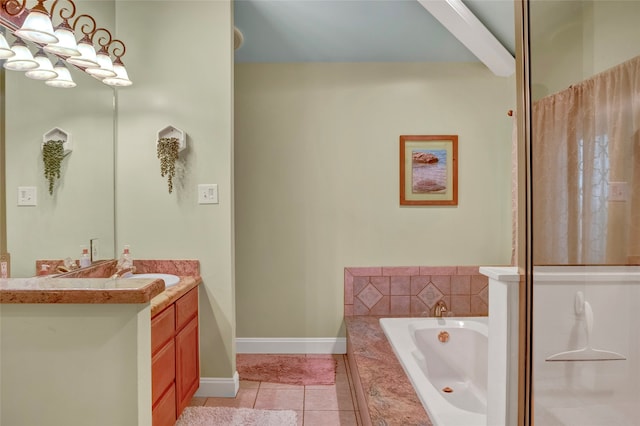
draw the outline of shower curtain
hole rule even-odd
[[[532,105],[532,157],[533,260],[535,265],[564,264],[637,264],[640,257],[640,60],[639,56],[558,93],[543,98]]]

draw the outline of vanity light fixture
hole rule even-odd
[[[114,66],[108,51],[107,48],[112,42],[112,37],[110,32],[104,28],[100,28],[93,33],[92,41],[99,31],[107,32],[108,38],[102,37],[97,40],[98,45],[100,45],[100,49],[96,56],[96,61],[99,65],[99,67],[91,68],[87,68],[86,72],[99,79],[114,77],[118,76],[114,70]],[[102,39],[104,42],[100,43]]]
[[[84,35],[77,45],[78,51],[80,52],[80,56],[72,56],[67,59],[67,62],[81,67],[90,68],[97,68],[100,66],[98,62],[96,53],[91,36],[97,31],[97,27],[95,19],[88,15],[84,14],[77,17],[73,25],[73,29],[75,30],[81,18],[86,18],[93,24],[88,30],[87,28],[89,24],[83,24],[80,29]]]
[[[112,86],[119,87],[124,87],[129,86],[133,84],[129,78],[127,71],[121,59],[125,52],[126,48],[123,42],[119,40],[113,40],[112,44],[117,43],[121,45],[122,49],[118,49],[118,47],[114,47],[113,53],[116,58],[113,62],[113,71],[117,74],[113,77],[108,77],[102,80],[105,84]]]
[[[50,60],[41,48],[40,48],[34,57],[34,60],[39,64],[38,68],[32,70],[28,70],[25,74],[28,78],[39,80],[47,80],[58,77],[57,73],[54,69],[52,64]]]
[[[46,44],[55,43],[59,41],[55,34],[49,13],[44,6],[44,0],[38,0],[38,2],[30,11],[21,28],[15,31],[16,35],[24,39],[38,43],[42,43]]]
[[[11,48],[15,55],[6,60],[4,64],[4,68],[16,71],[24,71],[37,68],[40,65],[35,60],[31,52],[24,41],[20,39],[16,39]]]
[[[47,84],[56,87],[75,87],[64,61],[110,86],[124,87],[132,84],[122,60],[126,47],[122,41],[113,39],[110,32],[104,28],[98,28],[95,20],[91,15],[83,14],[76,17],[76,6],[72,0],[0,0],[0,59],[7,59],[3,66],[8,69],[26,71],[33,70],[27,77],[46,80]],[[5,27],[18,38],[11,48],[4,37]],[[57,56],[58,60],[52,72],[45,63],[48,59],[46,53]],[[25,40],[35,45],[38,50],[37,59],[34,58]],[[62,74],[49,80],[46,76],[58,71]],[[29,10],[26,2],[38,3]],[[44,4],[51,1],[50,14]],[[71,6],[61,6],[68,2]],[[108,35],[99,37],[103,32]]]
[[[0,59],[5,59],[14,56],[15,54],[11,49],[5,37],[4,32],[4,28],[0,27]]]
[[[44,47],[44,51],[55,54],[68,57],[71,56],[80,56],[81,54],[78,48],[74,32],[69,24],[68,19],[74,16],[76,11],[74,2],[69,2],[72,7],[72,11],[66,8],[62,8],[59,13],[62,20],[61,23],[56,26],[54,33],[59,40],[57,43],[49,44]],[[70,12],[68,17],[65,12]]]
[[[76,84],[73,80],[71,76],[69,71],[62,60],[58,60],[53,70],[57,73],[57,77],[45,81],[45,84],[52,87],[63,88],[72,88],[76,86]]]

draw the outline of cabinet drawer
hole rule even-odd
[[[156,351],[174,337],[175,331],[175,310],[174,305],[170,305],[169,307],[152,318],[151,323],[151,345],[152,355],[156,353]]]
[[[176,310],[176,331],[179,331],[192,317],[197,316],[198,306],[198,288],[196,287],[191,290],[186,294],[179,299],[175,304]]]
[[[175,386],[173,383],[172,385],[152,409],[152,426],[174,426],[176,419],[175,394]]]
[[[156,402],[169,386],[173,385],[175,378],[175,344],[173,338],[152,357],[152,401],[155,405]]]

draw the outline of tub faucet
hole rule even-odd
[[[443,300],[439,300],[436,304],[435,308],[434,309],[434,317],[441,317],[445,316],[447,311],[448,311],[447,307],[444,301]]]

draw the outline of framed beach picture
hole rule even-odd
[[[457,145],[458,139],[457,135],[401,135],[400,140],[400,205],[457,205],[458,201],[457,171]]]

